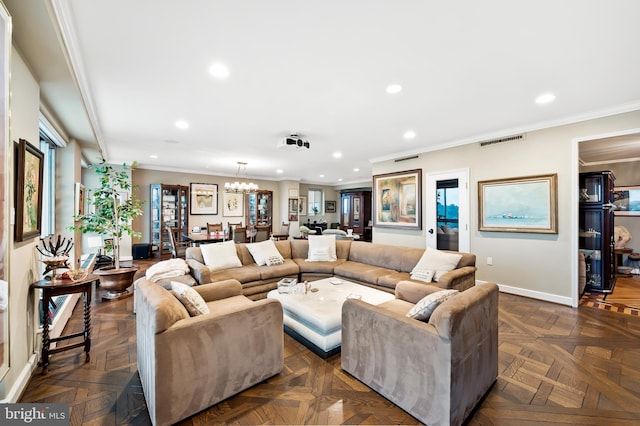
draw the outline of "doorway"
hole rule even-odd
[[[469,210],[468,169],[455,170],[428,174],[426,184],[426,246],[441,250],[447,250],[469,252],[470,248],[469,225]]]

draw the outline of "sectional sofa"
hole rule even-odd
[[[199,284],[203,284],[232,279],[238,280],[242,286],[243,295],[253,300],[265,298],[268,292],[277,288],[277,282],[283,278],[296,278],[301,281],[311,281],[334,276],[391,293],[395,291],[396,284],[402,281],[413,281],[425,284],[424,282],[411,279],[411,272],[426,251],[423,249],[347,240],[336,240],[336,261],[308,261],[309,240],[291,239],[273,242],[284,259],[283,264],[270,266],[257,266],[249,250],[248,245],[243,243],[236,244],[236,251],[242,265],[234,268],[212,271],[205,264],[200,247],[191,247],[187,249],[185,258],[191,274]],[[476,255],[469,253],[455,252],[462,255],[455,269],[442,275],[437,282],[429,283],[438,287],[463,291],[475,285]]]

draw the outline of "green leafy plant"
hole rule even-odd
[[[100,186],[92,190],[88,203],[94,208],[87,209],[90,213],[74,216],[75,221],[81,223],[70,227],[67,229],[88,233],[95,233],[108,236],[113,239],[113,254],[116,270],[120,269],[119,256],[120,238],[125,235],[139,238],[141,234],[133,229],[131,223],[133,219],[141,215],[144,202],[135,198],[133,191],[137,188],[130,183],[129,173],[137,167],[135,162],[131,165],[123,164],[122,170],[117,170],[102,157],[99,163],[91,166],[99,178]]]

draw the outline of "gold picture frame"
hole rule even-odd
[[[557,205],[557,174],[548,174],[501,179],[478,181],[479,213],[479,231],[558,234]]]
[[[373,176],[374,187],[373,196],[374,213],[373,218],[373,227],[422,230],[422,169],[404,171],[377,175]],[[356,209],[354,205],[354,215]]]

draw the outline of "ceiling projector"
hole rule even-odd
[[[281,140],[278,144],[278,148],[289,149],[296,149],[305,148],[310,149],[310,143],[302,139],[296,134],[293,134]]]

